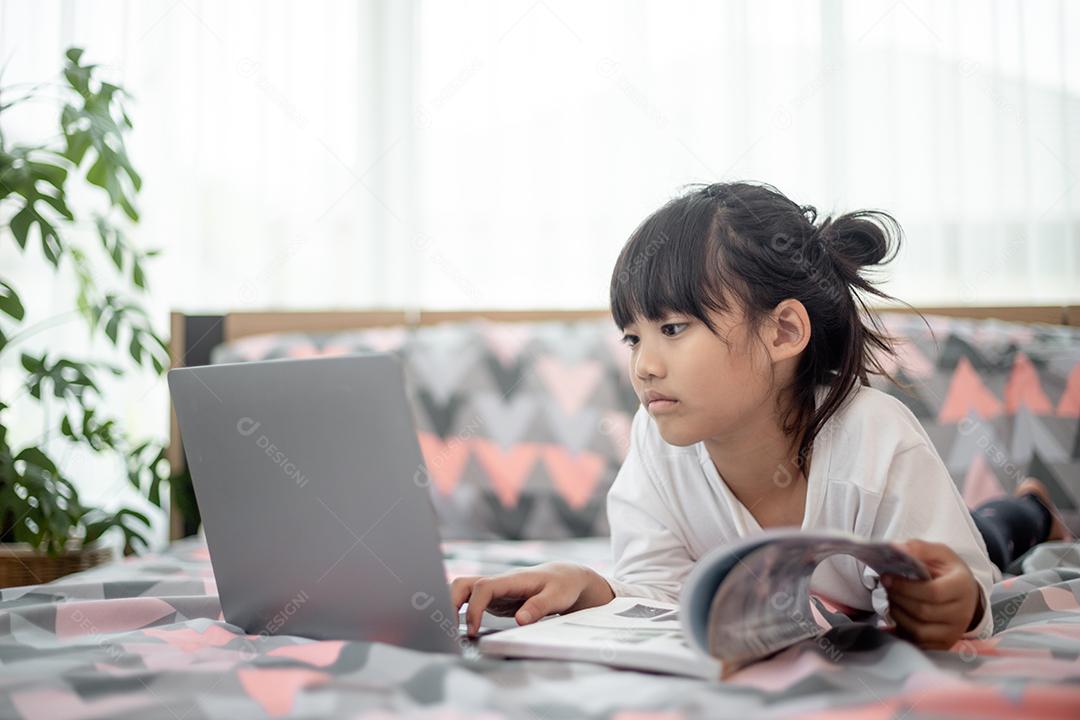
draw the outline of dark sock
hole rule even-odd
[[[991,561],[1004,572],[1009,565],[1035,545],[1047,541],[1053,518],[1048,507],[1035,494],[1026,494],[1018,497],[1009,497],[986,501],[970,512],[985,542]]]
[[[1025,501],[1034,505],[1037,509],[1039,514],[1042,519],[1042,524],[1038,527],[1038,531],[1036,535],[1038,542],[1045,542],[1049,535],[1053,521],[1053,517],[1051,512],[1041,497],[1034,493],[1027,493],[1020,496],[1019,500]]]

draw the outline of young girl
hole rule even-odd
[[[579,564],[556,562],[488,577],[459,577],[450,586],[456,607],[468,601],[467,632],[475,636],[484,610],[527,624],[545,616],[605,604],[617,596],[639,596],[675,602],[694,561],[713,548],[767,528],[842,529],[870,539],[893,541],[926,564],[933,577],[923,582],[880,576],[850,556],[835,556],[822,563],[812,578],[812,590],[850,611],[889,612],[899,633],[929,648],[948,648],[961,637],[986,638],[993,630],[988,594],[1006,565],[1037,542],[1066,536],[1045,489],[1032,479],[1020,484],[1017,498],[995,501],[969,514],[942,461],[919,422],[900,401],[866,384],[869,373],[884,373],[878,359],[892,347],[864,305],[863,294],[887,298],[861,272],[895,257],[902,232],[894,219],[884,212],[859,211],[820,221],[813,206],[799,206],[768,185],[723,182],[696,189],[662,206],[636,229],[619,256],[610,284],[611,311],[630,349],[630,380],[642,403],[632,421],[630,448],[606,499],[615,567],[608,577]]]

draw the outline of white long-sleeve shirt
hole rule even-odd
[[[991,585],[1001,579],[1001,572],[989,559],[986,546],[944,464],[921,425],[907,407],[889,394],[863,386],[827,421],[813,443],[802,530],[841,529],[868,539],[902,542],[911,538],[947,544],[968,564],[982,591],[983,614],[977,626],[963,637],[983,639],[993,634],[989,600]],[[652,416],[641,406],[632,420],[629,451],[606,497],[614,564],[611,574],[605,576],[616,596],[637,596],[676,602],[685,577],[697,559],[714,548],[762,531],[757,521],[721,479],[703,442],[680,448],[664,441]],[[812,579],[811,590],[856,609],[873,610],[883,617],[889,603],[875,571],[849,556],[833,556],[822,562]]]

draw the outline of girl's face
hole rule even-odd
[[[770,356],[765,346],[751,333],[740,312],[734,310],[724,314],[709,313],[718,334],[714,334],[703,322],[693,316],[672,312],[655,322],[640,317],[624,328],[624,340],[630,347],[629,377],[638,397],[653,417],[664,440],[672,445],[687,446],[708,438],[733,437],[746,428],[747,420],[775,409]],[[654,393],[672,398],[675,402],[649,402]]]

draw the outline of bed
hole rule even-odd
[[[159,718],[322,717],[382,718],[397,714],[435,718],[675,718],[766,717],[835,718],[1045,717],[1080,718],[1080,545],[1045,545],[1027,560],[1027,571],[996,586],[992,600],[996,634],[987,641],[963,642],[949,651],[924,652],[869,625],[840,626],[830,632],[828,645],[809,640],[736,674],[725,684],[576,663],[427,654],[380,643],[310,641],[290,636],[250,636],[222,620],[206,547],[197,537],[176,542],[168,551],[94,569],[45,586],[0,590],[0,718]],[[608,548],[602,538],[562,541],[444,542],[449,576],[494,572],[560,556],[606,569]]]
[[[317,642],[293,636],[250,636],[223,620],[207,550],[190,517],[173,516],[174,541],[167,550],[98,567],[50,584],[0,590],[0,718],[385,717],[667,718],[726,717],[1080,717],[1080,544],[1044,544],[1015,564],[991,597],[996,634],[986,641],[963,641],[948,651],[925,652],[872,626],[844,622],[828,632],[828,642],[807,641],[740,672],[723,684],[581,663],[484,658],[469,646],[462,657],[421,653],[381,643]],[[498,357],[478,357],[453,385],[414,386],[418,424],[427,462],[440,470],[432,489],[442,527],[447,576],[494,573],[556,559],[581,562],[604,573],[611,568],[601,502],[624,451],[625,418],[634,401],[620,385],[617,355],[609,354],[604,311],[427,314],[379,311],[367,313],[252,313],[173,316],[174,357],[184,364],[320,354],[375,347],[407,355],[437,350],[445,360],[485,337]],[[969,503],[1008,491],[1016,473],[1041,473],[1075,528],[1080,482],[1080,372],[1080,337],[1074,308],[932,309],[939,337],[924,343],[913,318],[893,317],[892,325],[915,338],[901,368],[917,391],[906,401],[926,425]],[[469,429],[447,415],[462,402],[513,382],[537,403],[536,416],[512,437],[472,437],[460,461],[446,462],[446,450]],[[491,461],[525,449],[541,458],[526,476],[513,476]],[[552,373],[589,392],[587,399],[545,382]],[[591,414],[590,432],[569,432],[571,412]],[[1028,458],[1022,466],[993,461],[1000,453]],[[446,366],[419,360],[417,374]],[[182,449],[174,443],[174,463],[182,465]]]

